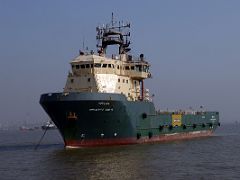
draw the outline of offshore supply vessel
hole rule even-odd
[[[41,94],[40,103],[60,132],[64,141],[66,147],[81,147],[132,144],[144,143],[193,138],[194,137],[210,136],[219,124],[219,113],[211,111],[184,111],[162,112],[155,109],[149,90],[144,88],[144,80],[152,77],[149,69],[150,65],[145,58],[143,54],[136,58],[129,53],[130,49],[129,33],[130,23],[116,23],[112,17],[111,23],[96,28],[97,34],[97,53],[80,51],[78,56],[71,61],[71,70],[68,75],[66,84],[63,92],[59,93],[51,93]],[[107,47],[111,45],[118,45],[118,53],[107,57]]]

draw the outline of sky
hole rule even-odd
[[[69,62],[78,55],[78,51],[83,47],[83,42],[88,48],[96,51],[96,26],[109,23],[112,11],[116,19],[131,22],[131,52],[135,57],[143,53],[150,63],[153,78],[146,80],[146,86],[150,89],[150,93],[155,95],[154,100],[157,109],[187,109],[191,107],[197,111],[201,105],[208,110],[215,110],[220,112],[221,122],[232,122],[239,121],[240,93],[240,22],[240,0],[203,0],[199,1],[191,0],[172,0],[132,1],[124,0],[118,1],[112,0],[98,1],[90,0],[86,1],[72,0],[68,1],[58,0],[43,0],[39,1],[33,0],[0,0],[0,115],[0,126],[4,127],[31,124],[40,124],[50,120],[38,102],[42,93],[55,92],[61,92],[64,88],[68,72],[70,68]]]

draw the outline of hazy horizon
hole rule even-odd
[[[240,33],[239,12],[240,2],[236,0],[228,1],[222,0],[202,1],[178,0],[166,1],[138,2],[138,4],[128,1],[89,1],[85,2],[75,1],[36,1],[26,0],[20,1],[14,0],[10,1],[2,0],[0,4],[0,82],[1,86],[0,101],[0,126],[15,126],[27,124],[41,124],[50,119],[39,104],[40,94],[45,93],[62,91],[70,68],[69,62],[77,55],[83,44],[96,52],[96,26],[110,22],[112,11],[117,20],[129,21],[131,25],[131,52],[135,57],[143,53],[151,65],[152,79],[146,80],[146,86],[154,96],[154,102],[157,109],[187,109],[191,107],[197,110],[200,106],[204,106],[207,110],[215,110],[220,112],[220,121],[225,123],[239,121],[240,95],[240,60]]]

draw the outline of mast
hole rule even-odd
[[[114,16],[112,11],[112,19],[111,23],[112,21],[112,26],[114,26]]]
[[[122,22],[119,21],[118,25],[115,23],[113,14],[112,12],[112,16],[111,23],[109,24],[103,25],[102,27],[98,27],[96,28],[97,34],[96,38],[97,40],[97,46],[99,55],[105,55],[106,53],[107,47],[110,45],[118,45],[119,47],[119,54],[125,54],[132,49],[129,48],[130,43],[129,39],[130,35],[129,28],[130,30],[130,23],[126,23],[126,25]]]

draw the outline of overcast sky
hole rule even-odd
[[[0,0],[0,122],[2,126],[42,123],[48,120],[48,117],[39,104],[39,98],[42,93],[62,91],[70,68],[69,62],[78,54],[78,50],[82,48],[83,39],[87,47],[96,51],[96,26],[111,21],[111,15],[113,11],[117,19],[131,22],[131,42],[132,52],[136,57],[143,52],[151,64],[153,78],[145,82],[152,94],[155,94],[154,101],[157,108],[166,109],[188,109],[192,107],[197,110],[202,104],[206,109],[219,111],[223,122],[230,122],[239,121],[240,97],[240,20],[240,0],[206,0],[196,1],[192,0],[144,1],[132,1],[126,0],[116,1],[112,0],[107,1],[51,0],[36,1],[32,0]]]

